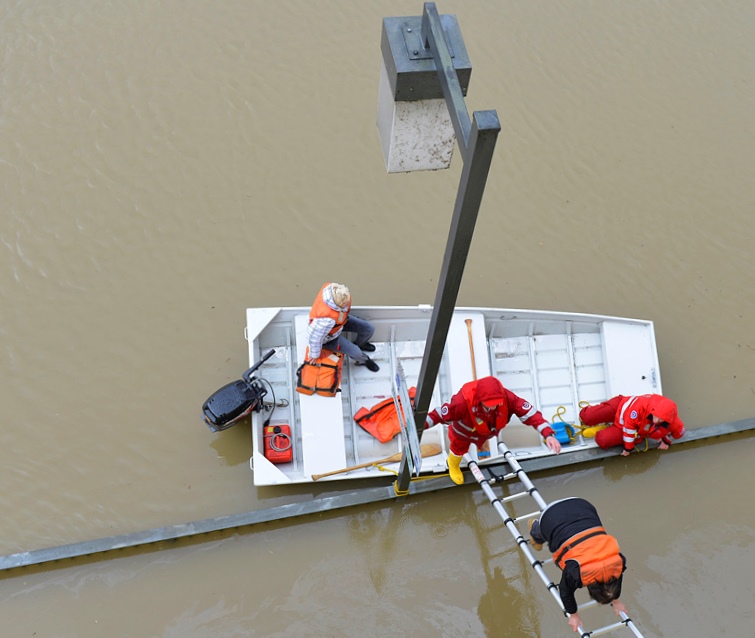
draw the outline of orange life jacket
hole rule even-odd
[[[343,359],[344,354],[334,351],[324,350],[314,364],[308,362],[309,356],[309,350],[307,346],[305,354],[305,361],[297,370],[297,382],[296,391],[306,395],[318,394],[329,397],[334,397],[339,389],[341,378]]]
[[[316,297],[309,313],[309,324],[316,318],[331,318],[336,322],[332,329],[328,333],[334,337],[341,333],[341,331],[348,317],[351,305],[350,301],[346,310],[338,311],[330,307],[323,299],[323,293],[326,287],[330,286],[330,283],[326,283],[322,287]]]
[[[623,560],[621,556],[618,543],[614,537],[607,534],[603,527],[595,527],[583,531],[573,536],[562,545],[553,556],[554,562],[562,571],[567,560],[576,560],[579,564],[582,584],[586,585],[596,582],[607,582],[613,578],[618,578],[623,572]]]
[[[368,410],[364,407],[360,408],[354,416],[355,422],[376,438],[382,443],[386,443],[393,439],[400,431],[400,424],[393,398],[389,398],[378,403]],[[416,387],[411,387],[408,391],[413,410],[416,391]]]

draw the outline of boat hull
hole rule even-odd
[[[331,475],[319,481],[351,480],[369,478],[393,479],[399,464],[378,462],[401,452],[402,436],[383,444],[355,423],[353,416],[362,407],[368,408],[393,395],[396,373],[402,370],[408,387],[416,386],[433,308],[427,306],[410,307],[354,307],[352,313],[375,324],[373,359],[381,366],[377,374],[345,360],[340,393],[335,398],[296,393],[296,371],[303,359],[309,308],[248,308],[246,334],[251,366],[272,348],[276,353],[256,371],[269,388],[265,410],[251,414],[253,455],[250,461],[256,486],[314,482],[312,476],[359,465],[366,467]],[[586,314],[488,308],[458,308],[453,315],[430,409],[448,400],[465,382],[493,374],[510,390],[534,403],[549,421],[577,422],[580,402],[597,403],[617,394],[662,393],[653,325],[651,321]],[[535,430],[514,417],[499,436],[518,458],[535,458],[551,454]],[[273,463],[264,456],[264,424],[290,426],[293,452],[290,463]],[[442,453],[422,459],[420,473],[445,474],[448,439],[444,425],[423,431],[422,444],[438,444]],[[563,454],[596,446],[593,439],[579,437],[563,447]],[[490,457],[478,456],[480,464],[500,462],[497,446],[492,444]]]

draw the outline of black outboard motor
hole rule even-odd
[[[243,374],[241,379],[225,385],[210,396],[205,402],[202,407],[204,421],[213,432],[217,432],[227,429],[254,411],[259,412],[262,408],[262,399],[267,393],[265,386],[256,378],[250,375],[274,354],[275,350],[271,349],[256,363]]]

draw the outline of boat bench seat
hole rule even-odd
[[[301,431],[301,443],[304,462],[303,472],[307,475],[322,473],[346,467],[346,453],[344,431],[343,403],[339,393],[336,397],[327,397],[316,394],[309,395],[296,392],[299,404]],[[295,320],[297,367],[303,362],[307,345],[307,336],[308,314],[297,314]]]
[[[487,346],[484,316],[480,313],[465,311],[455,311],[450,325],[446,343],[446,353],[448,358],[451,388],[453,393],[457,393],[464,383],[487,376],[491,375]],[[474,369],[472,359],[472,349],[474,353]],[[471,333],[472,345],[470,343],[470,329]],[[470,320],[469,327],[466,320]]]
[[[642,324],[630,324],[604,320],[601,325],[605,368],[608,372],[607,377],[606,399],[619,394],[638,394],[658,392],[657,379],[657,371],[653,365],[656,358],[654,351],[654,333]]]
[[[448,359],[450,380],[452,392],[457,393],[464,383],[491,375],[491,371],[488,353],[484,317],[481,313],[457,310],[453,315],[448,334],[446,345],[446,355]],[[474,354],[474,365],[472,359],[472,350]],[[495,445],[491,445],[491,449],[495,450]]]

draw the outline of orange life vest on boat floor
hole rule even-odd
[[[334,351],[324,350],[314,364],[308,362],[309,354],[308,346],[305,353],[305,361],[297,370],[297,382],[296,391],[306,395],[311,395],[315,393],[328,397],[334,397],[339,390],[341,378],[343,359],[344,354]]]
[[[583,586],[596,582],[604,583],[622,575],[624,565],[617,540],[612,536],[607,534],[603,527],[594,527],[574,535],[554,553],[554,562],[562,571],[567,560],[574,560],[578,562]]]
[[[376,438],[382,443],[386,443],[393,439],[400,431],[400,424],[393,398],[388,398],[378,403],[369,409],[364,407],[360,408],[354,416],[355,422]],[[409,395],[413,410],[416,391],[416,387],[409,388]]]

